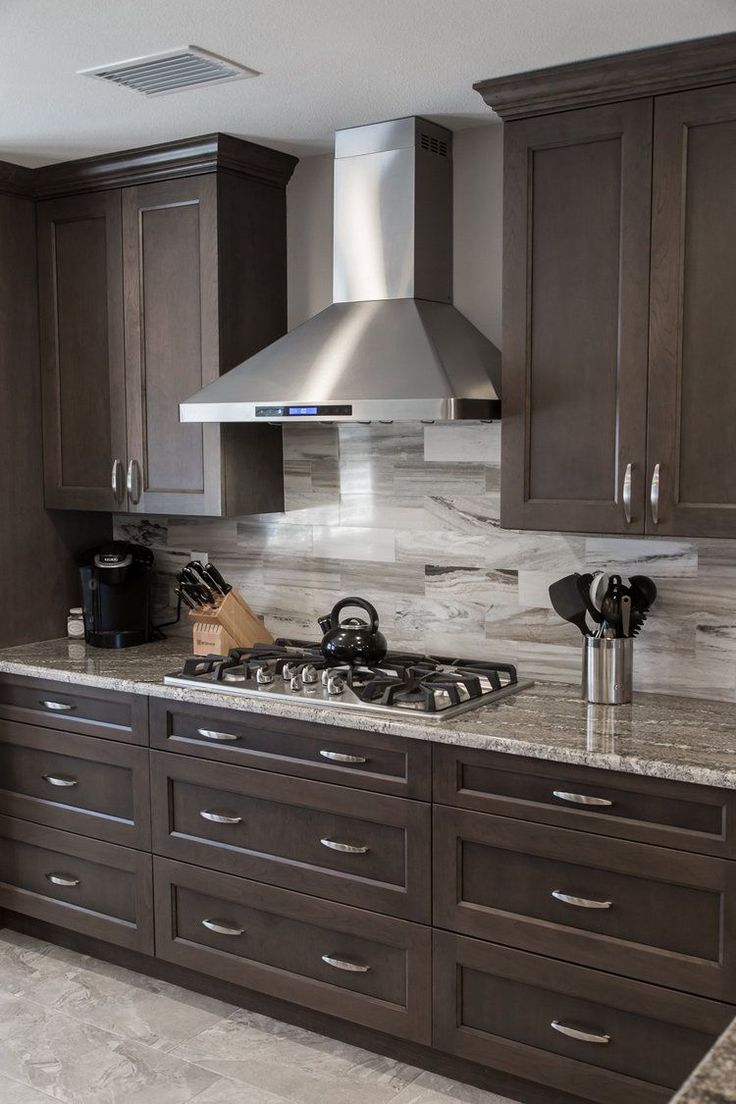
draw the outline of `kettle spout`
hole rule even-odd
[[[318,618],[318,623],[323,633],[327,632],[331,629],[332,623],[331,616],[328,614],[322,616]]]

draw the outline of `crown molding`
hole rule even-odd
[[[736,33],[691,40],[542,69],[509,76],[479,81],[472,86],[504,121],[617,101],[628,100],[722,83],[736,80]]]
[[[34,193],[34,174],[35,170],[0,160],[0,194],[6,194],[33,197]]]
[[[44,166],[32,169],[0,161],[0,192],[45,198],[122,187],[219,171],[225,171],[282,188],[286,186],[298,161],[294,156],[225,134],[216,133],[208,135]]]

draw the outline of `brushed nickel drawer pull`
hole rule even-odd
[[[73,787],[78,785],[78,779],[69,776],[43,775],[43,780],[53,786],[60,787]]]
[[[591,806],[602,806],[609,807],[615,805],[612,800],[604,798],[562,791],[554,790],[552,795],[559,799],[575,804]]]
[[[221,814],[206,810],[201,810],[199,815],[202,818],[215,823],[222,824],[237,824],[242,822],[242,816]]]
[[[42,700],[41,703],[44,707],[51,711],[64,712],[75,710],[76,706],[71,704],[50,700]]]
[[[366,757],[337,752],[324,749],[320,749],[319,754],[324,758],[331,761],[348,764],[365,764],[369,761]]]
[[[650,489],[650,505],[652,522],[655,526],[659,524],[659,511],[660,491],[661,467],[659,463],[654,465]]]
[[[238,741],[240,737],[237,735],[225,732],[215,730],[211,730],[203,728],[199,728],[197,731],[200,736],[210,740],[224,742],[231,742]]]
[[[582,1042],[605,1045],[611,1042],[611,1036],[607,1033],[593,1033],[558,1020],[553,1020],[550,1025],[553,1029],[566,1036]]]
[[[48,881],[54,885],[66,887],[77,887],[80,883],[80,879],[68,874],[60,873],[46,873],[45,876]]]
[[[319,842],[326,848],[343,853],[356,854],[366,854],[370,850],[368,846],[350,844],[328,839],[323,837]]]
[[[625,518],[628,525],[632,520],[632,463],[627,463],[625,471],[622,495]]]
[[[347,972],[358,973],[366,973],[370,971],[370,966],[365,964],[353,962],[335,957],[335,956],[327,954],[321,956],[323,962],[334,968]]]
[[[245,929],[229,924],[225,921],[214,919],[204,919],[201,924],[209,930],[219,934],[231,936],[239,936],[245,934]]]
[[[597,899],[590,899],[568,894],[559,890],[552,890],[552,897],[563,903],[577,907],[591,909],[611,909],[613,902],[609,900]]]

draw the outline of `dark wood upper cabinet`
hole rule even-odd
[[[282,334],[286,328],[286,184],[296,160],[244,142],[215,135],[192,149],[190,143],[127,154],[123,169],[93,158],[61,173],[52,165],[42,182],[50,190],[79,187],[83,194],[45,200],[38,205],[47,506],[186,515],[234,515],[283,509],[281,430],[272,426],[180,424],[179,403]]]
[[[647,311],[649,269],[649,190],[651,171],[651,100],[589,108],[508,123],[505,147],[504,343],[501,523],[513,528],[615,532],[642,531],[646,413]],[[630,481],[630,502],[623,491]]]
[[[655,105],[651,293],[648,458],[647,477],[652,500],[648,511],[647,532],[701,536],[736,536],[736,435],[734,431],[736,392],[736,84],[660,97]],[[659,475],[658,502],[655,472]]]
[[[505,193],[502,525],[519,529],[736,537],[736,441],[731,427],[736,394],[733,351],[736,346],[736,240],[730,229],[736,221],[736,84],[736,35],[727,35],[483,82],[475,87],[505,121]]]
[[[123,338],[121,199],[119,190],[43,201],[36,206],[39,259],[40,341],[42,367],[45,500],[46,507],[109,511],[115,507],[114,477],[123,485],[126,460],[125,421],[125,362]]]

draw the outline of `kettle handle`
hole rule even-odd
[[[375,634],[378,630],[379,619],[377,611],[371,603],[364,599],[354,596],[352,597],[347,597],[337,602],[333,608],[330,615],[331,626],[333,629],[339,627],[339,616],[343,609],[349,607],[356,607],[362,609],[369,614],[371,620],[370,631]]]

